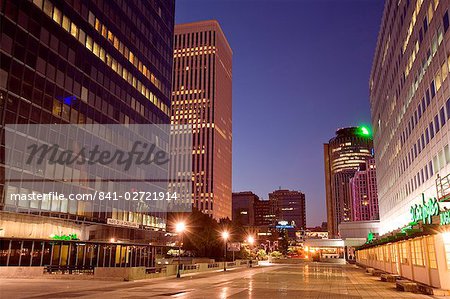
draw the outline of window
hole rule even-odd
[[[447,117],[448,120],[450,117],[450,98],[449,98],[446,103]]]
[[[413,265],[421,266],[425,266],[424,265],[423,251],[421,239],[415,239],[417,240],[413,240],[411,246],[411,251],[412,261]]]
[[[445,111],[443,106],[440,110],[440,117],[441,127],[445,125],[446,120],[445,115]]]
[[[433,80],[430,85],[431,97],[431,98],[435,98],[434,97],[436,94],[436,92],[434,80]]]
[[[429,163],[429,169],[430,177],[432,177],[434,173],[433,170],[433,165],[431,160]]]
[[[428,251],[428,259],[429,267],[433,269],[437,269],[437,262],[436,258],[435,247],[434,236],[430,236],[426,238],[426,240]]]
[[[408,246],[407,242],[402,242],[401,244],[400,242],[401,259],[401,263],[404,264],[408,265],[409,264],[408,257],[408,252],[407,248]]]
[[[435,130],[435,134],[437,134],[440,128],[439,122],[438,115],[435,115],[434,120]]]
[[[425,133],[425,139],[426,143],[424,144],[428,144],[429,142],[430,137],[429,139],[429,133],[428,128],[426,128]]]
[[[448,30],[449,26],[449,18],[448,11],[446,11],[443,17],[443,21],[444,33]]]
[[[434,137],[434,130],[433,123],[432,121],[429,125],[430,137],[430,139],[433,139]]]

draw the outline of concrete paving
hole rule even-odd
[[[185,275],[180,279],[172,278],[167,278],[130,282],[115,282],[83,280],[29,279],[0,279],[0,297],[9,299],[22,298],[117,298],[131,298],[135,299],[144,298],[229,298],[233,299],[244,298],[265,298],[269,299],[280,298],[402,298],[433,298],[425,295],[400,292],[396,290],[393,283],[381,282],[378,278],[365,274],[363,270],[351,265],[340,265],[317,263],[307,263],[296,265],[284,265],[266,266],[255,268],[240,268],[225,272],[220,271]]]

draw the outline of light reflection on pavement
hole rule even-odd
[[[276,265],[253,268],[240,268],[225,272],[220,271],[201,273],[190,275],[186,274],[180,279],[170,278],[147,280],[132,282],[111,282],[87,280],[25,279],[0,279],[0,294],[2,298],[106,298],[110,299],[117,298],[181,298],[185,299],[198,298],[229,298],[233,299],[246,298],[264,299],[287,298],[432,298],[424,295],[400,292],[395,290],[395,285],[391,283],[383,283],[377,278],[365,274],[362,270],[350,265],[325,264],[321,263],[306,263],[294,265]]]

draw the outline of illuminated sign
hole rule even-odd
[[[68,235],[51,235],[50,238],[56,240],[66,240],[64,241],[71,240],[79,240],[78,236],[76,235],[78,234],[70,234]]]
[[[107,224],[119,226],[130,227],[135,228],[139,228],[139,224],[135,222],[128,221],[115,219],[109,218],[107,218]]]
[[[432,217],[435,216],[439,215],[439,206],[438,202],[436,198],[430,198],[427,203],[425,201],[424,194],[422,194],[422,204],[418,204],[411,206],[410,211],[412,222],[417,222],[420,220],[425,224],[431,224],[432,222]]]
[[[373,232],[370,231],[368,234],[367,238],[367,242],[372,242],[374,238],[374,236]]]
[[[450,210],[444,210],[446,211],[441,211],[440,214],[440,225],[450,225]]]

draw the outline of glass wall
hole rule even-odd
[[[0,266],[50,266],[55,269],[71,268],[76,269],[99,267],[151,267],[155,266],[155,246],[135,244],[115,243],[102,243],[75,241],[47,240],[20,240],[4,238],[0,238]]]

